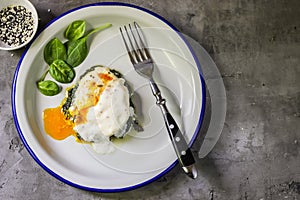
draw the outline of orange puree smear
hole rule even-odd
[[[44,110],[43,115],[44,125],[44,129],[48,135],[57,140],[62,140],[66,138],[71,135],[75,135],[75,131],[73,129],[73,125],[70,121],[66,120],[64,115],[62,111],[62,107],[60,106],[59,106],[55,108],[48,108]]]

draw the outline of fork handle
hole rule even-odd
[[[178,160],[186,174],[193,179],[197,177],[197,173],[196,169],[194,165],[195,161],[191,151],[185,139],[176,122],[168,110],[166,105],[166,101],[162,96],[160,91],[157,85],[154,81],[155,80],[151,79],[150,84],[152,92],[156,99],[156,103],[160,108],[162,112],[167,129],[178,159]]]

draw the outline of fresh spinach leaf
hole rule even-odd
[[[71,83],[73,80],[75,76],[75,73],[72,67],[69,66],[65,61],[58,59],[54,61],[50,66],[49,72],[52,77],[57,81],[63,83]]]
[[[66,38],[71,41],[72,41],[76,40],[80,38],[84,35],[86,27],[86,22],[82,20],[77,20],[68,25],[68,26],[64,34],[65,38]]]
[[[45,95],[48,96],[53,96],[59,93],[61,89],[56,83],[50,80],[45,80],[47,81],[41,81],[37,83],[37,86],[40,92]]]
[[[47,44],[44,49],[44,58],[47,64],[48,63],[50,65],[52,63],[57,59],[66,60],[67,58],[67,54],[66,49],[62,42],[59,39],[55,38],[51,40],[50,40]]]
[[[41,93],[48,96],[52,96],[58,94],[61,90],[60,86],[58,86],[55,82],[48,80],[44,80],[49,71],[49,74],[57,81],[63,83],[68,83],[72,82],[75,76],[75,72],[73,68],[79,65],[84,61],[88,54],[88,49],[87,40],[92,34],[112,26],[112,24],[108,23],[101,26],[91,31],[85,35],[86,23],[82,20],[77,20],[68,25],[68,26],[64,33],[65,38],[69,40],[64,44],[57,38],[54,38],[47,43],[44,49],[44,59],[50,66],[44,73],[38,81],[37,86]]]
[[[87,35],[77,40],[67,42],[67,62],[70,66],[75,67],[82,63],[85,59],[87,57],[88,53],[87,41],[88,37],[97,32],[112,26],[112,24],[108,23],[90,31]]]
[[[68,41],[67,44],[67,63],[74,68],[75,67],[76,67],[84,61],[88,54],[88,49],[86,39],[87,41],[87,37],[83,37],[83,38],[73,41]]]
[[[112,24],[111,23],[108,23],[104,24],[94,29],[88,33],[85,37],[88,37],[93,34],[99,31],[103,30],[112,26]]]

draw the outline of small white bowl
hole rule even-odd
[[[10,46],[0,39],[0,50],[15,50],[23,47],[29,43],[33,38],[37,31],[38,25],[38,15],[36,10],[32,3],[28,0],[0,0],[0,10],[7,8],[5,7],[14,6],[22,6],[26,8],[29,12],[31,12],[33,19],[33,31],[30,37],[28,37],[26,41],[17,46]]]

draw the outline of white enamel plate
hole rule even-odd
[[[129,190],[145,185],[161,177],[175,166],[177,159],[172,146],[159,109],[156,105],[147,81],[138,75],[133,69],[119,33],[119,27],[136,21],[143,29],[151,53],[156,63],[154,77],[167,101],[167,105],[185,134],[190,146],[192,145],[200,129],[204,112],[205,95],[204,84],[200,69],[199,62],[181,34],[168,22],[156,14],[143,8],[132,5],[120,3],[97,3],[83,6],[70,11],[53,20],[37,37],[23,55],[17,67],[13,81],[12,100],[13,113],[17,129],[24,144],[31,155],[40,166],[53,176],[70,185],[86,190],[102,192],[115,192]],[[43,126],[42,113],[44,109],[58,106],[64,97],[66,88],[72,84],[64,84],[62,92],[56,96],[48,97],[41,94],[36,87],[36,82],[47,68],[43,55],[43,50],[48,41],[56,37],[64,42],[63,33],[69,23],[79,19],[87,21],[87,29],[95,28],[105,23],[112,23],[112,27],[101,32],[94,34],[89,40],[89,55],[82,64],[75,68],[76,77],[73,83],[78,80],[81,74],[94,65],[103,65],[120,71],[128,82],[134,94],[133,100],[136,105],[137,114],[144,131],[139,133],[132,131],[122,140],[114,142],[116,149],[113,153],[104,155],[95,153],[90,145],[77,143],[73,136],[61,141],[54,140],[45,133]],[[46,79],[52,79],[48,75]]]

